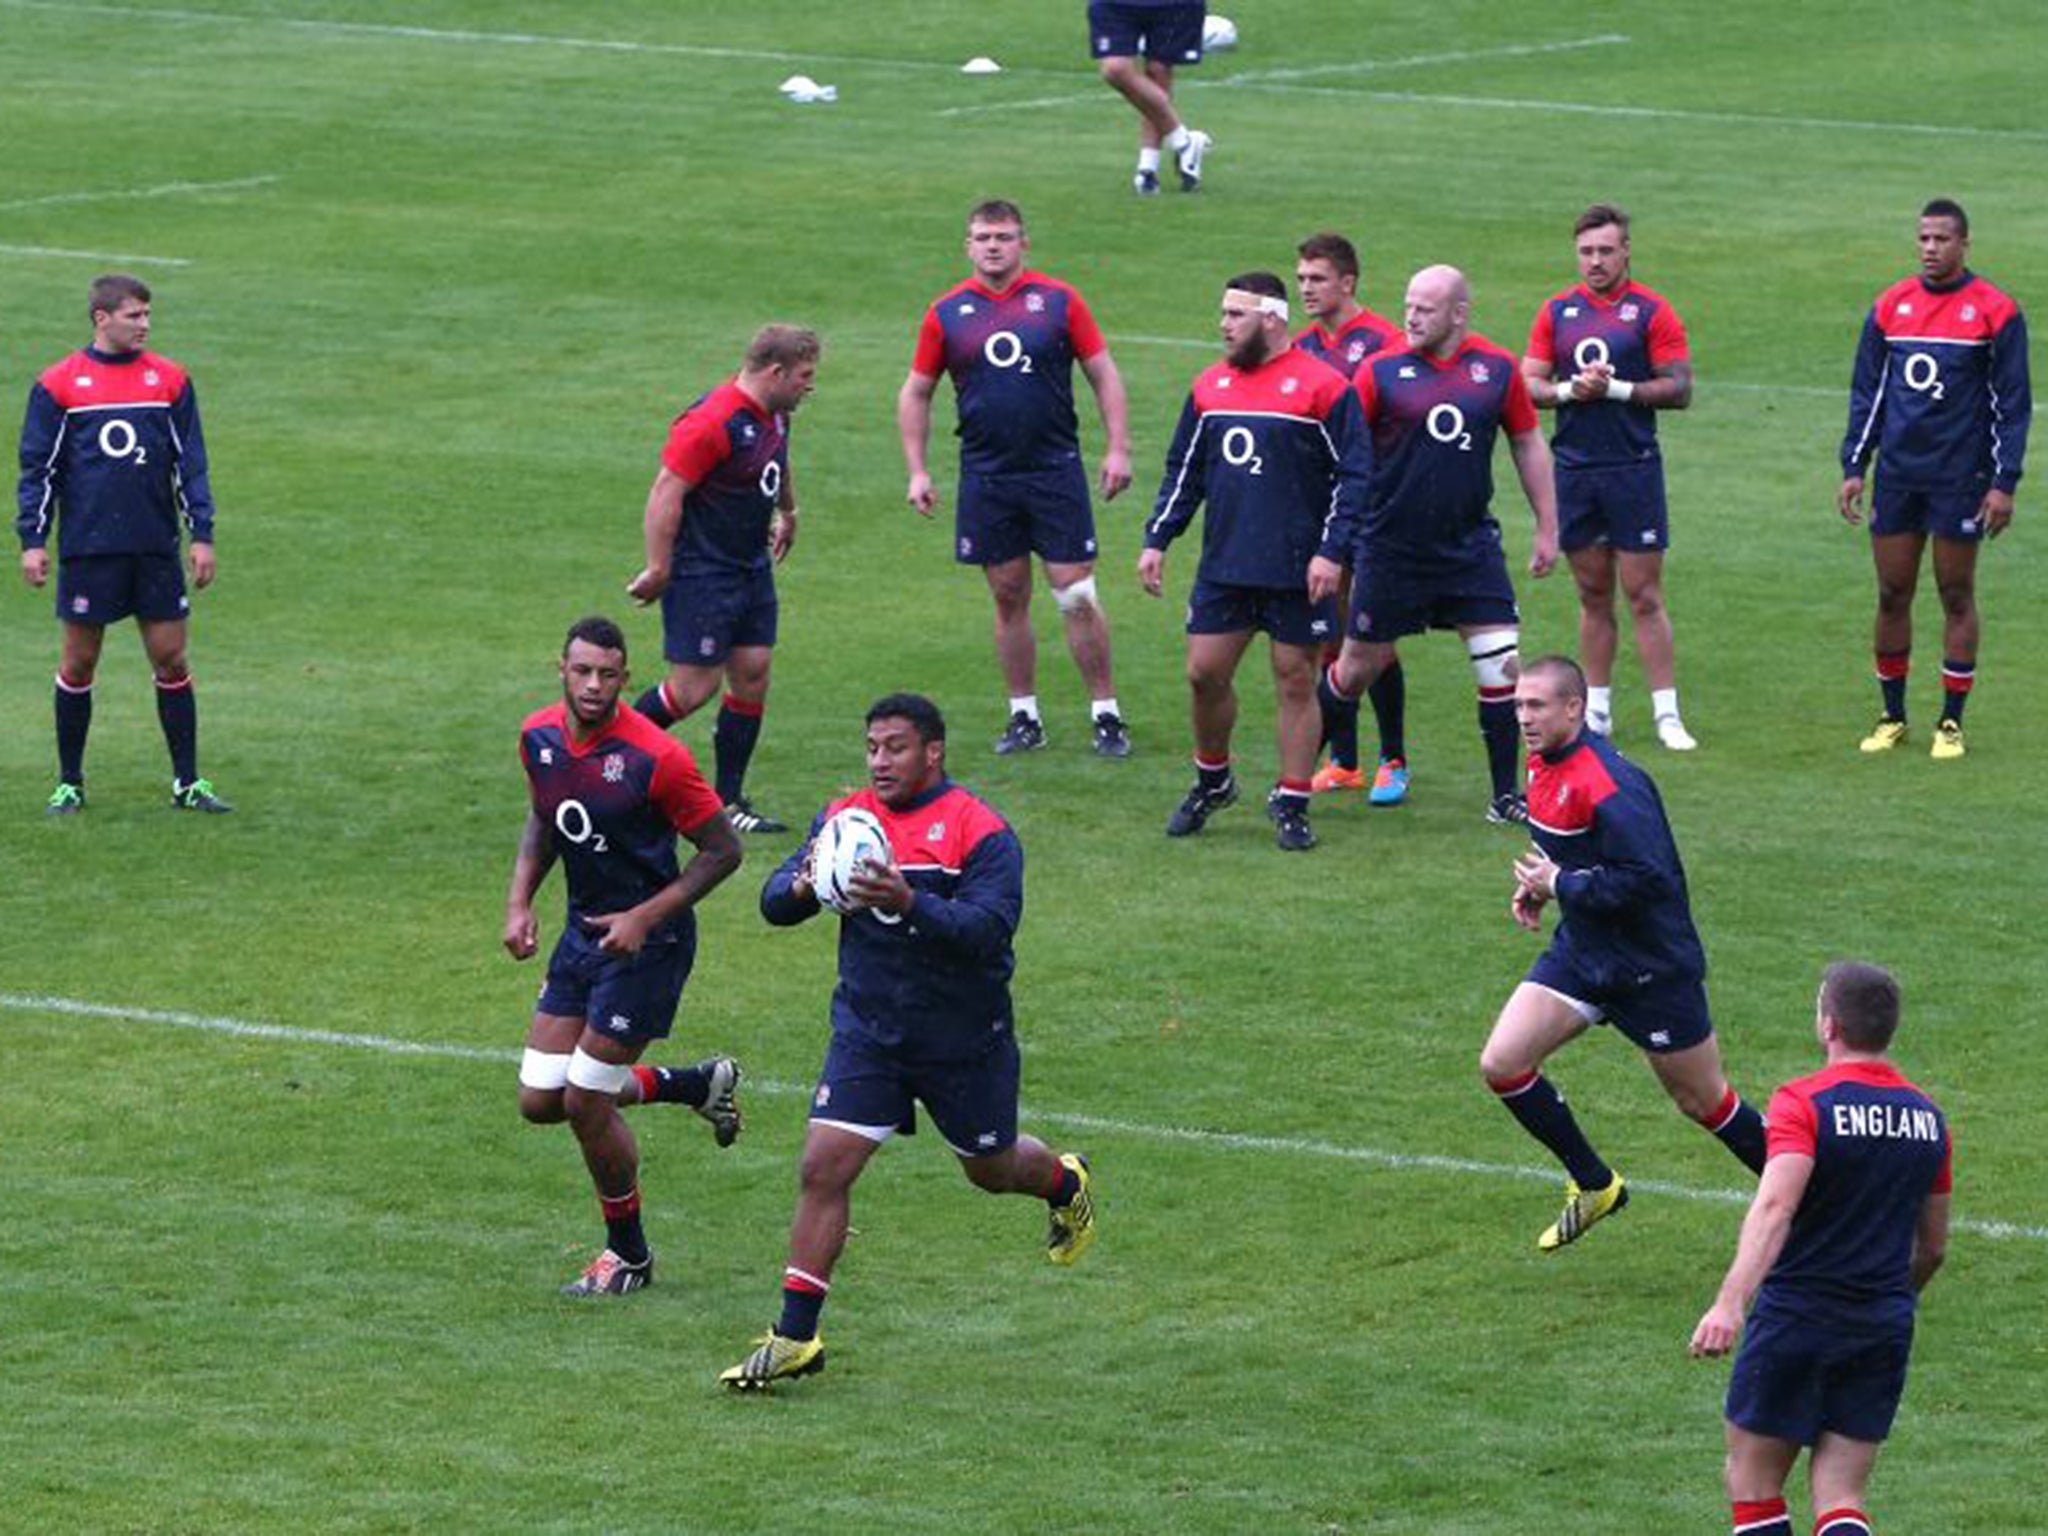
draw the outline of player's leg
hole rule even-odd
[[[1944,701],[1933,750],[1938,759],[1963,756],[1962,714],[1973,684],[1979,640],[1979,619],[1975,596],[1978,541],[1936,535],[1933,540],[1933,569],[1944,613],[1943,687]]]
[[[180,809],[223,814],[232,808],[215,794],[211,783],[200,775],[197,764],[197,713],[194,686],[187,660],[188,625],[184,619],[153,619],[138,617],[138,627],[153,673],[159,723],[173,767],[172,804]]]
[[[770,643],[735,644],[726,659],[725,675],[726,687],[713,730],[715,787],[735,826],[743,832],[774,833],[787,832],[786,824],[755,809],[745,792],[745,776],[761,732],[769,686],[773,651]]]
[[[1114,758],[1128,757],[1131,746],[1114,688],[1110,634],[1097,589],[1093,559],[1058,560],[1048,557],[1045,562],[1046,576],[1060,614],[1069,650],[1089,693],[1092,737],[1097,754]]]
[[[1490,780],[1489,820],[1502,823],[1527,823],[1527,807],[1518,788],[1521,742],[1513,703],[1518,670],[1519,629],[1513,622],[1459,623],[1457,629],[1466,646],[1476,683],[1478,724],[1487,755]]]
[[[581,1015],[546,1012],[550,1000],[544,995],[542,1008],[536,1011],[528,1031],[518,1076],[518,1108],[523,1119],[532,1124],[556,1124],[567,1119],[562,1100],[567,1087],[570,1058],[585,1026]]]
[[[55,730],[59,764],[59,782],[46,807],[51,814],[72,814],[84,806],[83,760],[92,716],[92,690],[104,639],[103,625],[66,620],[63,624],[60,657],[53,688]]]
[[[914,1090],[971,1183],[990,1194],[1023,1194],[1046,1202],[1049,1214],[1047,1254],[1052,1263],[1072,1264],[1094,1240],[1094,1208],[1091,1173],[1087,1160],[1077,1154],[1058,1154],[1037,1138],[1017,1133],[1021,1063],[1014,1035],[1006,1034],[994,1049],[973,1062],[921,1070],[914,1079]]]
[[[1540,1069],[1550,1055],[1586,1030],[1600,1016],[1599,1009],[1580,995],[1586,990],[1547,954],[1510,996],[1481,1050],[1479,1063],[1481,1078],[1523,1129],[1556,1157],[1570,1176],[1565,1206],[1558,1220],[1539,1237],[1539,1248],[1549,1252],[1576,1240],[1589,1226],[1627,1204],[1626,1182],[1594,1151],[1562,1095]],[[1578,984],[1578,992],[1563,990]]]
[[[1697,744],[1683,725],[1675,679],[1675,642],[1672,623],[1665,603],[1662,584],[1663,551],[1659,550],[1624,550],[1619,556],[1620,582],[1631,613],[1637,651],[1652,693],[1653,718],[1660,742],[1670,750],[1692,750]]]
[[[1324,674],[1337,660],[1342,648],[1341,637],[1326,641],[1319,657],[1318,702],[1321,721],[1321,744],[1329,748],[1328,764],[1316,773],[1313,785],[1318,792],[1363,788],[1365,783],[1359,757],[1357,704],[1341,700],[1328,690]],[[1348,568],[1342,575],[1335,600],[1338,613],[1349,614],[1352,578]]]
[[[1209,605],[1199,590],[1191,597],[1186,669],[1191,692],[1191,714],[1196,781],[1167,821],[1167,835],[1178,837],[1199,832],[1211,815],[1235,802],[1239,793],[1232,769],[1231,744],[1238,710],[1233,675],[1254,632],[1244,615],[1228,600]],[[1243,623],[1241,628],[1208,627]]]
[[[693,714],[718,693],[724,678],[723,660],[704,664],[671,660],[666,675],[634,701],[634,709],[664,729]]]
[[[1003,745],[1011,739],[1008,732],[996,748],[1000,753],[1029,750],[1043,744],[1042,721],[1035,690],[1036,642],[1031,620],[1032,578],[1030,556],[1020,555],[984,566],[984,575],[994,604],[993,639],[999,666],[1009,698],[1012,724],[1018,724],[1020,717],[1036,729],[1028,745]]]
[[[1275,694],[1279,775],[1270,806],[1279,847],[1287,851],[1304,851],[1316,843],[1308,820],[1316,751],[1321,721],[1316,697],[1321,641],[1306,637],[1296,641],[1283,640],[1276,632],[1269,643]]]
[[[606,1251],[564,1293],[580,1295],[624,1294],[650,1283],[653,1263],[642,1225],[637,1141],[619,1111],[619,1098],[634,1081],[631,1069],[645,1048],[645,1040],[618,1038],[586,1026],[570,1056],[562,1107],[580,1148],[598,1197],[607,1233]]]
[[[1648,1062],[1678,1109],[1720,1140],[1726,1149],[1754,1173],[1761,1174],[1765,1159],[1766,1129],[1761,1113],[1737,1094],[1726,1078],[1719,1055],[1717,1038],[1709,1030],[1703,1038],[1675,1049],[1663,1049],[1654,1044],[1645,1045],[1643,1025],[1649,1022],[1649,1014],[1637,1015],[1632,1006],[1628,1019],[1615,1019],[1644,1049]],[[1682,1018],[1693,1014],[1692,1004],[1676,1005],[1666,1017]],[[1697,1031],[1690,1024],[1673,1025],[1681,1041]],[[1671,1032],[1661,1028],[1647,1037],[1653,1039]],[[1698,1011],[1703,1016],[1703,1000]]]
[[[1857,1439],[1826,1430],[1814,1442],[1808,1467],[1815,1521],[1815,1536],[1869,1536],[1873,1528],[1865,1512],[1867,1484],[1881,1445],[1876,1442]]]
[[[1798,1442],[1757,1434],[1724,1420],[1726,1451],[1724,1466],[1725,1485],[1732,1508],[1732,1529],[1736,1536],[1793,1536],[1793,1529],[1782,1491],[1801,1448]]]
[[[1612,730],[1612,670],[1618,642],[1618,629],[1614,604],[1617,562],[1613,550],[1602,542],[1568,550],[1567,554],[1579,600],[1579,660],[1586,677],[1588,690],[1586,727],[1603,736]]]
[[[1873,532],[1871,542],[1878,597],[1872,638],[1876,672],[1883,701],[1878,725],[1860,745],[1867,752],[1885,751],[1905,740],[1906,692],[1912,642],[1912,610],[1926,538],[1925,531]],[[1879,509],[1873,500],[1873,527],[1878,526]]]
[[[1157,89],[1178,118],[1173,99],[1176,66],[1200,64],[1204,42],[1205,4],[1192,0],[1188,3],[1152,8],[1147,19],[1144,47],[1146,77]],[[1159,134],[1157,147],[1174,156],[1182,192],[1199,191],[1204,157],[1211,144],[1210,135],[1184,124]]]

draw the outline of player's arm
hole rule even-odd
[[[1860,524],[1865,473],[1879,437],[1883,410],[1883,389],[1889,346],[1873,312],[1866,315],[1852,371],[1848,425],[1840,454],[1843,478],[1837,496],[1838,515],[1852,524]]]
[[[47,547],[57,506],[57,473],[62,437],[66,423],[64,412],[40,381],[29,390],[19,448],[20,475],[15,526],[22,549],[21,568],[24,579],[31,587],[40,588],[47,582],[50,561]]]
[[[190,561],[195,588],[209,587],[216,573],[213,533],[215,509],[210,486],[210,474],[195,386],[188,379],[172,404],[170,414],[176,446],[172,470],[174,486],[190,536]]]
[[[964,859],[958,884],[949,898],[910,887],[901,872],[893,867],[855,877],[850,892],[864,904],[903,917],[906,937],[983,958],[994,958],[1009,944],[1021,919],[1023,896],[1023,856],[1020,842],[1008,827],[984,833]]]
[[[1929,1194],[1923,1205],[1916,1228],[1910,1263],[1911,1280],[1916,1291],[1923,1291],[1945,1260],[1950,1222],[1951,1193],[1943,1191]]]
[[[1371,436],[1359,396],[1347,381],[1332,403],[1323,424],[1334,455],[1331,505],[1324,521],[1318,553],[1309,564],[1307,588],[1311,601],[1319,601],[1336,594],[1363,526],[1373,465]]]
[[[1132,478],[1127,395],[1119,372],[1108,350],[1104,347],[1082,361],[1080,365],[1094,393],[1103,423],[1106,444],[1098,478],[1098,486],[1105,501],[1112,499],[1130,485]]]
[[[1551,866],[1545,893],[1555,898],[1567,914],[1604,916],[1675,895],[1675,871],[1664,851],[1668,843],[1654,805],[1618,792],[1601,801],[1595,811],[1593,833],[1597,862],[1584,868],[1564,869]]]
[[[684,498],[693,486],[665,464],[658,468],[648,494],[643,514],[643,568],[628,584],[627,591],[634,600],[644,605],[657,600],[668,585],[673,548],[682,522]]]
[[[931,516],[938,504],[927,460],[933,397],[945,363],[944,331],[935,309],[925,311],[912,363],[898,397],[898,428],[908,475],[906,499],[922,516]]]
[[[1191,392],[1185,403],[1171,442],[1152,518],[1147,523],[1136,571],[1143,589],[1154,597],[1162,596],[1166,549],[1189,525],[1203,498],[1206,484],[1206,434]]]
[[[798,509],[793,482],[793,466],[786,466],[777,497],[777,510],[770,527],[770,551],[772,560],[778,564],[788,555],[795,541],[798,523]]]
[[[1552,457],[1542,433],[1534,424],[1531,410],[1532,424],[1525,430],[1509,432],[1509,449],[1525,494],[1534,514],[1536,529],[1529,560],[1530,574],[1539,577],[1546,576],[1556,563],[1559,551],[1559,530]]]
[[[1572,382],[1571,378],[1553,379],[1553,365],[1547,356],[1525,355],[1520,364],[1520,371],[1534,403],[1539,406],[1556,409],[1572,400]]]
[[[1712,1306],[1701,1316],[1692,1336],[1689,1350],[1696,1358],[1725,1355],[1735,1346],[1749,1303],[1782,1250],[1796,1212],[1811,1177],[1815,1161],[1809,1154],[1782,1152],[1772,1156],[1766,1164],[1756,1194],[1744,1220],[1736,1252]]]
[[[826,818],[822,810],[814,819],[805,840],[769,876],[760,892],[759,907],[764,920],[774,926],[792,926],[816,916],[821,909],[811,879],[811,857],[816,838]]]
[[[2027,350],[2027,333],[2023,315],[2017,309],[1992,337],[1990,365],[1994,478],[1980,505],[1980,523],[1992,538],[2002,533],[2013,517],[2015,488],[2022,474],[2031,417],[2031,397]]]
[[[503,944],[513,958],[521,960],[531,957],[537,950],[537,925],[533,909],[534,897],[556,858],[554,846],[539,815],[530,808],[519,842],[506,903]]]
[[[1693,372],[1689,361],[1678,359],[1655,366],[1649,379],[1631,383],[1615,378],[1611,364],[1592,363],[1573,380],[1557,384],[1561,402],[1573,399],[1588,402],[1608,399],[1650,409],[1683,409],[1690,405],[1693,386]]]

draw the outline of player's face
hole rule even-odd
[[[148,303],[132,297],[123,300],[115,310],[94,311],[95,346],[103,351],[124,353],[140,350],[146,343],[150,328],[151,311]]]
[[[1331,261],[1321,258],[1304,258],[1298,261],[1295,274],[1302,308],[1318,320],[1334,320],[1342,317],[1345,307],[1355,296],[1356,276],[1340,273]]]
[[[764,402],[772,413],[793,413],[815,387],[817,361],[811,360],[792,366],[775,365],[771,370],[771,383],[767,391],[768,397]]]
[[[1014,223],[986,223],[978,221],[970,225],[966,243],[967,254],[976,272],[990,287],[1005,287],[1021,270],[1029,242],[1021,226]]]
[[[628,677],[624,654],[578,639],[571,643],[560,663],[565,702],[576,723],[586,729],[601,726],[611,718]]]
[[[1257,297],[1233,289],[1225,292],[1221,308],[1220,327],[1228,361],[1235,367],[1251,369],[1266,360],[1273,350],[1266,326],[1269,317],[1259,305]]]
[[[923,740],[914,724],[907,719],[884,717],[869,724],[866,739],[867,762],[871,786],[883,804],[893,809],[904,807],[938,782],[943,774],[944,742]]]
[[[1520,678],[1517,682],[1515,700],[1517,720],[1524,743],[1532,751],[1543,753],[1555,752],[1569,744],[1579,733],[1583,720],[1584,705],[1582,700],[1565,693],[1548,672]]]
[[[1404,331],[1411,345],[1417,349],[1447,356],[1456,349],[1467,315],[1465,302],[1455,300],[1451,289],[1445,283],[1419,278],[1408,287],[1404,303]]]
[[[1967,256],[1968,242],[1953,217],[1942,215],[1925,217],[1919,221],[1917,242],[1923,277],[1937,283],[1949,281],[1961,272]]]
[[[1594,293],[1604,295],[1618,288],[1627,280],[1629,269],[1629,242],[1617,224],[1610,223],[1586,230],[1578,235],[1576,249],[1579,274],[1588,288]]]

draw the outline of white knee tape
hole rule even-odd
[[[584,1090],[618,1096],[632,1075],[630,1066],[603,1062],[578,1047],[567,1061],[566,1079],[569,1084]]]
[[[527,1048],[523,1054],[519,1074],[519,1082],[522,1087],[545,1091],[554,1091],[562,1089],[568,1080],[570,1056],[566,1054],[545,1052]]]
[[[1467,638],[1468,652],[1478,685],[1482,690],[1513,689],[1518,672],[1517,653],[1519,635],[1517,629],[1508,628],[1474,633]]]
[[[1092,574],[1064,588],[1055,589],[1054,596],[1059,611],[1064,614],[1073,613],[1097,607],[1097,591],[1095,579]]]

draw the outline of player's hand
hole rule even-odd
[[[505,948],[514,960],[524,960],[532,957],[537,951],[537,925],[531,906],[508,906],[502,939]]]
[[[1161,597],[1163,590],[1163,579],[1166,555],[1163,550],[1148,548],[1141,551],[1137,563],[1137,575],[1143,589],[1154,598]]]
[[[910,476],[906,497],[910,505],[922,516],[929,517],[933,515],[938,500],[931,476],[923,471]]]
[[[1098,487],[1104,501],[1112,500],[1132,483],[1131,461],[1127,451],[1110,450],[1105,453],[1099,470]]]
[[[1988,537],[1996,538],[2010,525],[2014,510],[2014,499],[2011,493],[1994,488],[1987,491],[1980,505],[1978,516],[1980,525]]]
[[[1518,926],[1530,932],[1540,932],[1542,924],[1541,913],[1546,900],[1542,895],[1526,886],[1518,884],[1515,894],[1511,899],[1510,916]]]
[[[651,923],[636,908],[619,913],[592,915],[584,918],[585,926],[598,936],[600,949],[607,954],[625,956],[637,955],[643,947]]]
[[[1841,517],[1851,525],[1860,525],[1863,520],[1860,505],[1864,487],[1863,479],[1859,476],[1852,476],[1844,479],[1838,491],[1837,500],[1837,509]]]
[[[666,567],[650,565],[642,569],[627,585],[627,594],[643,606],[653,603],[660,598],[669,582],[669,572]]]
[[[856,867],[849,884],[849,893],[859,906],[899,916],[909,913],[915,894],[900,870],[892,864],[882,864],[870,859],[861,861]]]
[[[213,547],[210,542],[193,542],[189,549],[191,571],[195,588],[204,589],[212,584],[217,571],[217,564]]]
[[[1341,585],[1345,567],[1323,556],[1317,554],[1309,563],[1307,574],[1307,594],[1310,602],[1320,602],[1335,595]]]
[[[1538,847],[1532,844],[1528,851],[1514,862],[1513,871],[1518,884],[1534,894],[1546,900],[1555,896],[1555,883],[1559,867]]]
[[[1593,401],[1605,398],[1608,392],[1608,383],[1614,372],[1611,364],[1595,362],[1587,365],[1571,382],[1571,393],[1576,400]]]
[[[797,535],[798,517],[796,508],[779,509],[771,520],[769,544],[772,562],[779,564],[786,558],[794,544]]]
[[[49,568],[49,554],[47,548],[25,549],[21,555],[21,571],[24,579],[31,588],[39,589],[47,583]]]
[[[1717,1300],[1700,1319],[1691,1338],[1689,1352],[1694,1358],[1711,1358],[1723,1356],[1731,1352],[1738,1341],[1743,1320],[1737,1309]]]
[[[1532,576],[1540,579],[1547,576],[1556,567],[1559,557],[1559,536],[1555,529],[1544,529],[1539,527],[1533,541],[1528,568]]]

